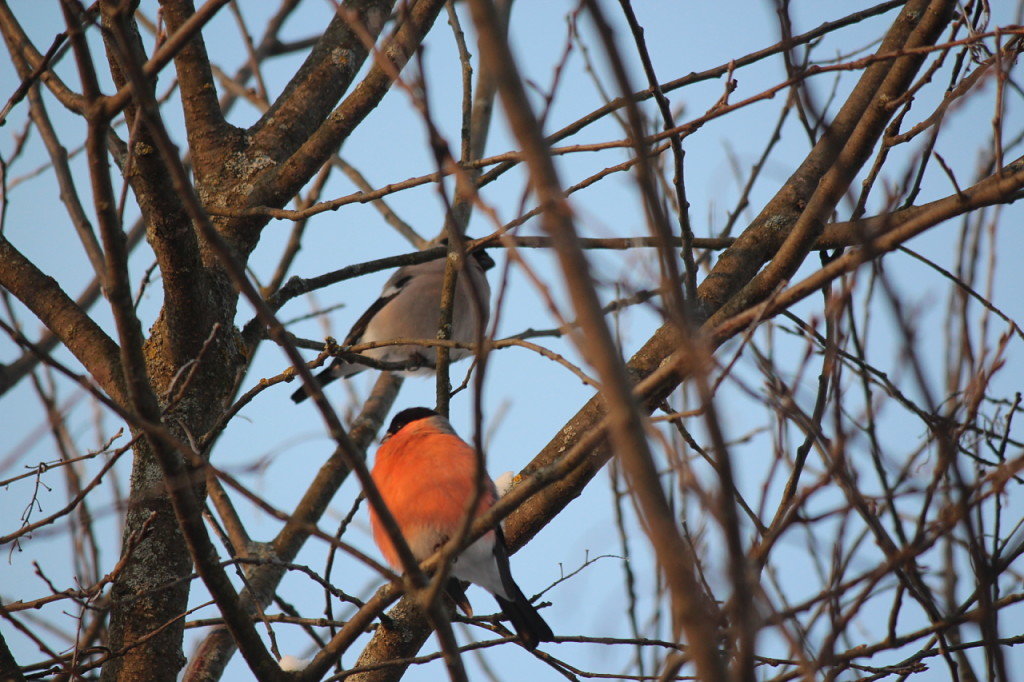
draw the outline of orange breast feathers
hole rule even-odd
[[[371,476],[417,560],[424,560],[458,531],[475,496],[477,461],[475,450],[457,436],[430,428],[427,420],[409,425],[386,440],[378,450]],[[395,568],[402,568],[396,552],[376,513],[370,508],[370,519],[374,539],[388,563]],[[484,489],[475,511],[475,517],[492,506],[496,497],[494,483],[484,474]]]

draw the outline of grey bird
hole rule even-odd
[[[344,346],[403,338],[418,339],[436,339],[439,323],[441,294],[443,285],[446,259],[442,258],[427,262],[400,267],[387,281],[380,296],[357,320],[343,341]],[[490,289],[485,272],[495,265],[494,260],[482,249],[471,253],[457,279],[452,316],[451,341],[473,343],[486,326],[489,316]],[[366,350],[362,354],[377,360],[387,362],[418,363],[420,369],[408,371],[412,374],[435,371],[435,353],[433,348],[414,345],[391,345]],[[350,377],[366,368],[361,365],[336,357],[330,365],[314,377],[322,387],[339,378]],[[452,348],[448,356],[454,361],[469,355],[469,350]],[[310,395],[301,387],[290,396],[295,403],[300,403]],[[480,297],[482,308],[478,311],[473,296],[474,288]]]

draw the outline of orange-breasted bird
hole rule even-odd
[[[476,491],[477,458],[474,449],[458,436],[447,419],[429,408],[416,407],[403,410],[395,416],[377,453],[372,472],[372,478],[416,559],[422,561],[432,554],[460,529]],[[455,559],[451,573],[454,578],[479,585],[494,595],[501,609],[511,622],[524,646],[532,650],[541,641],[553,641],[552,631],[512,578],[507,547],[500,524],[474,542]],[[388,563],[397,568],[401,566],[396,550],[371,507],[370,516],[374,539]],[[497,495],[493,482],[484,474],[484,488],[474,513],[477,517],[494,505]],[[470,614],[460,583],[448,587],[457,604]]]

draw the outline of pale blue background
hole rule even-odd
[[[291,510],[332,445],[313,407],[290,404],[291,384],[265,392],[234,421],[217,448],[214,460],[280,509]],[[493,474],[522,468],[592,393],[575,378],[532,352],[514,348],[492,355],[485,401],[489,466]],[[670,2],[635,2],[660,80],[710,68],[776,42],[778,29],[770,1]],[[695,234],[712,235],[722,228],[741,191],[728,155],[732,154],[744,175],[764,148],[785,94],[714,121],[686,140],[687,188]],[[614,529],[608,477],[601,473],[584,494],[512,559],[514,571],[525,592],[534,594],[591,557],[621,553]],[[13,190],[4,228],[9,239],[75,296],[90,275],[50,176],[44,174]],[[377,186],[434,171],[425,132],[405,93],[395,89],[347,142],[341,154]],[[354,204],[313,218],[292,273],[304,277],[412,249],[369,205]],[[621,559],[605,557],[544,595],[553,605],[543,613],[558,635],[628,636]],[[908,311],[918,317],[933,390],[943,395],[942,319],[949,291],[945,280],[904,254],[887,257],[886,270],[904,296]],[[575,3],[522,0],[514,8],[512,38],[527,77],[546,91],[566,40],[565,16]],[[585,236],[645,235],[644,217],[630,175],[617,174],[572,197]],[[5,599],[44,595],[48,588],[33,575],[32,560],[42,562],[49,578],[62,587],[74,585],[71,563],[54,561],[68,546],[62,522],[25,542],[25,551],[4,556],[0,594]],[[39,423],[42,416],[28,381],[0,399],[0,420],[7,435],[0,450],[0,478],[12,477],[25,465],[56,458],[52,440],[42,429],[23,445],[24,423]],[[435,121],[455,150],[459,128],[459,67],[450,31],[442,14],[424,50]],[[960,174],[976,169],[978,151],[991,133],[992,84],[948,120],[935,148]],[[1003,208],[993,301],[1013,319],[1024,320],[1021,207]],[[548,120],[549,132],[575,120],[603,102],[574,50]],[[514,269],[497,336],[557,325],[531,283]],[[751,196],[749,220],[807,153],[807,138],[793,116]],[[389,274],[379,273],[316,292],[319,306],[347,303],[328,320],[329,332],[340,339]],[[623,282],[627,289],[655,287],[655,268],[650,251],[591,253],[592,270],[603,283]],[[801,532],[790,531],[774,555],[792,604],[820,590]],[[435,187],[430,185],[386,197],[392,207],[426,237],[434,236],[444,217]],[[588,671],[613,672],[629,667],[634,648],[564,644],[549,647],[554,654]],[[728,438],[737,439],[764,423],[762,405],[726,382],[718,403]],[[771,445],[768,434],[760,433],[731,450],[741,487],[756,504]],[[885,325],[872,340],[871,359],[912,395],[917,394],[899,359],[900,343],[881,305],[872,324]],[[890,13],[831,34],[816,51],[819,60],[868,46],[896,14]],[[488,659],[503,679],[559,679],[552,670],[515,646],[488,650]],[[205,34],[213,60],[231,74],[243,61],[242,45],[229,12],[224,11]],[[42,50],[62,26],[56,2],[19,1],[13,6]],[[723,80],[713,80],[669,94],[679,121],[691,120],[713,105],[722,93]],[[805,0],[793,3],[794,32],[807,30],[870,3]],[[648,338],[660,319],[654,310],[640,305],[620,315],[617,331],[627,358]],[[557,157],[565,187],[628,157],[624,150]],[[734,103],[785,79],[781,56],[738,71]],[[642,532],[630,517],[631,545],[643,620],[650,615],[653,566]],[[954,267],[958,222],[933,229],[909,245],[948,268]],[[483,192],[505,222],[517,215],[524,173],[516,168]],[[905,455],[924,434],[922,426],[890,408],[882,428],[893,454]],[[272,220],[250,264],[259,277],[268,278],[292,223]],[[330,18],[330,2],[305,2],[284,27],[284,40],[313,35]],[[322,615],[322,591],[303,576],[287,578],[280,594],[310,618]],[[1020,339],[1013,339],[990,394],[1010,398],[1024,383]],[[32,492],[29,479],[0,490],[0,532],[12,531]],[[363,596],[379,584],[356,562],[342,556],[334,568],[334,582]],[[109,509],[93,501],[107,571],[117,558],[120,534]],[[287,363],[278,348],[264,343],[243,388],[283,370]],[[433,382],[414,378],[407,381],[395,408],[434,404]],[[49,473],[33,519],[62,506],[66,499],[61,473]],[[265,78],[274,97],[302,59],[296,55],[266,61]],[[94,447],[93,410],[81,401],[68,420],[82,447]],[[613,118],[607,116],[564,144],[605,141],[625,137]],[[525,257],[564,303],[554,259],[539,250],[523,250]],[[82,138],[82,125],[47,95],[50,114],[70,147]],[[885,595],[877,608],[866,608],[851,631],[873,638],[887,615]],[[274,628],[283,652],[304,656],[308,640],[294,625]],[[321,526],[330,533],[348,510],[357,487],[348,482]],[[255,539],[271,538],[279,524],[240,503]],[[44,161],[42,146],[35,134],[10,176],[18,177]],[[0,134],[0,149],[7,159],[27,109],[21,103]],[[724,586],[717,534],[709,532],[707,561],[711,585]],[[920,202],[950,194],[949,182],[933,163]],[[465,391],[452,402],[452,421],[469,438],[471,397]],[[1020,96],[1008,90],[1004,140],[1021,131]],[[4,633],[22,663],[40,659],[38,650],[4,623]],[[516,148],[498,115],[487,150],[490,155]],[[258,28],[277,3],[242,2],[249,27]],[[376,556],[362,512],[345,538]],[[323,543],[310,542],[297,560],[321,571],[326,553]],[[775,350],[781,366],[795,372],[804,347],[784,348],[782,335]],[[813,404],[817,360],[806,371],[799,400],[808,412]],[[809,80],[818,105],[829,99],[835,76],[823,75]],[[1004,637],[1024,630],[1020,611],[1010,609],[1000,617]],[[764,383],[749,359],[737,364],[746,385],[762,392]],[[147,327],[161,302],[158,288],[150,287],[141,309]],[[298,335],[319,339],[328,332],[318,321],[307,321],[292,327]],[[7,61],[0,68],[0,94],[5,99],[18,84]],[[355,188],[336,172],[323,197],[348,195]],[[411,670],[409,680],[442,679],[440,662]],[[247,127],[258,114],[241,102],[231,111],[231,122]],[[136,279],[151,265],[151,253],[140,247],[131,260]],[[895,149],[891,183],[918,149]],[[565,340],[538,340],[580,364],[580,357]],[[774,630],[767,630],[761,653],[785,656]],[[309,312],[308,302],[296,299],[279,313],[286,320]],[[1011,485],[1007,527],[1022,517],[1018,492]],[[595,59],[602,62],[590,21],[578,22]],[[177,103],[163,111],[184,147]],[[470,595],[479,613],[491,611],[491,598],[475,589]],[[821,315],[817,296],[796,309],[804,318]],[[938,659],[930,659],[931,673],[914,679],[945,679],[947,672]],[[368,371],[350,383],[364,397],[375,375]],[[689,524],[716,526],[697,507],[689,508]],[[338,384],[328,391],[342,411],[349,394]],[[1003,3],[994,3],[996,25],[1013,21]],[[51,608],[44,615],[72,630],[75,622]],[[0,361],[19,355],[10,342],[0,338]],[[478,213],[469,231],[477,237],[491,229]],[[925,95],[910,116],[916,121],[932,110]],[[72,163],[84,193],[88,178],[80,157]],[[833,496],[812,503],[818,512],[843,504]],[[72,59],[64,58],[59,70],[76,86]],[[226,679],[247,679],[239,656]],[[826,567],[833,538],[817,537]],[[855,79],[843,78],[834,101],[841,102]],[[109,315],[101,302],[91,312],[109,327]],[[472,653],[468,656],[472,679],[484,679]],[[880,183],[869,206],[880,207],[886,191]],[[619,19],[618,3],[604,2],[607,15]],[[115,471],[122,482],[128,477],[127,457]],[[468,364],[456,365],[452,380],[461,381]],[[165,70],[158,91],[165,92],[173,71]],[[242,303],[238,323],[250,320],[251,310]],[[37,324],[21,311],[30,338]],[[603,300],[617,296],[611,285],[601,287]],[[798,278],[818,267],[813,255]],[[207,599],[197,582],[192,603]],[[1024,658],[1009,650],[1010,669]],[[630,54],[629,37],[619,34],[620,45]],[[852,205],[845,201],[838,213],[845,219]],[[535,220],[520,233],[538,234]],[[604,86],[617,95],[611,79],[603,74]],[[359,646],[343,658],[352,666]],[[991,339],[1006,327],[993,322]],[[920,625],[916,608],[905,610]],[[733,344],[720,357],[732,358]]]

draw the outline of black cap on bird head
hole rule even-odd
[[[486,271],[494,267],[496,264],[492,257],[483,248],[479,248],[470,254],[478,263],[484,271]],[[440,244],[447,245],[449,240],[446,236],[440,240]],[[473,238],[468,235],[463,235],[463,239],[466,240],[472,241]]]
[[[439,413],[429,408],[423,407],[411,407],[403,410],[396,414],[387,430],[386,435],[389,436],[394,435],[407,425],[416,421],[434,416],[438,416]]]
[[[478,249],[471,254],[477,261],[483,270],[486,271],[494,267],[496,263],[490,255],[483,249]]]

